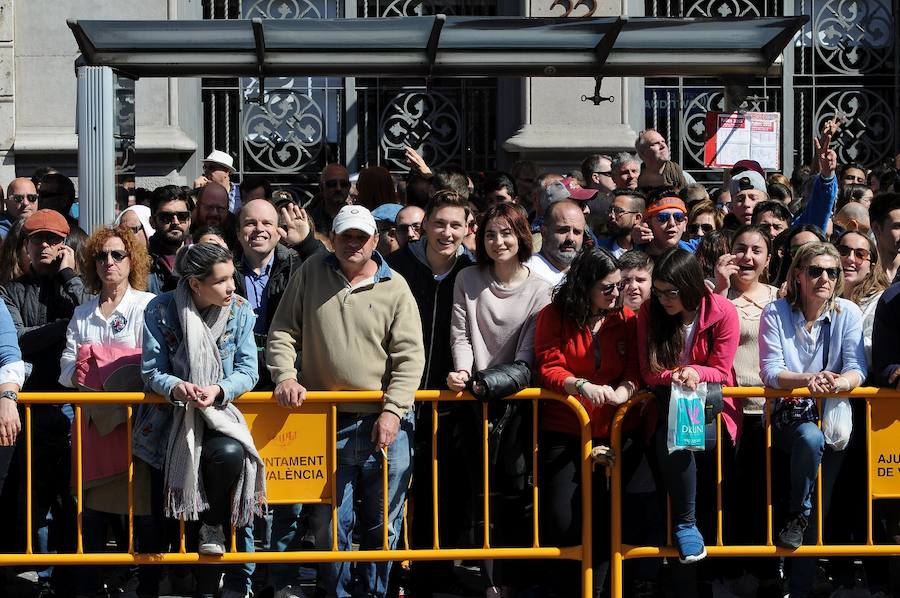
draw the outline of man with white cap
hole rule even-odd
[[[758,203],[768,200],[768,195],[765,180],[762,175],[753,170],[747,170],[735,175],[731,179],[729,187],[731,197],[730,212],[736,217],[738,225],[743,225],[752,223],[753,210]]]
[[[241,208],[241,195],[239,186],[231,182],[231,177],[236,171],[233,158],[225,152],[218,150],[213,150],[203,161],[203,174],[194,180],[194,188],[204,187],[211,182],[216,182],[228,191],[229,203],[228,208],[230,213],[235,213]]]
[[[396,546],[412,464],[413,400],[424,369],[423,331],[417,304],[405,279],[392,271],[375,249],[378,239],[375,219],[367,208],[348,204],[335,215],[330,236],[335,253],[312,255],[291,278],[273,318],[267,341],[268,367],[276,387],[274,397],[280,406],[296,409],[305,401],[307,390],[381,390],[385,394],[379,403],[338,403],[336,493],[339,550],[352,550],[353,527],[358,525],[360,550],[381,548],[382,541],[382,466],[388,462],[388,536],[390,549]],[[320,588],[328,596],[384,596],[391,563],[349,562],[325,564],[320,569]],[[313,505],[310,516],[318,548],[330,549],[332,543],[331,505]],[[288,588],[276,588],[281,596],[300,595]],[[300,353],[300,371],[294,363]]]

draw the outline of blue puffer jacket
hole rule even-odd
[[[171,400],[172,388],[182,380],[172,374],[171,360],[182,340],[182,331],[173,291],[161,294],[149,303],[145,312],[142,359],[142,374],[146,390]],[[247,299],[234,295],[226,328],[218,343],[224,376],[217,384],[223,389],[223,396],[219,404],[227,404],[242,394],[253,389],[258,380],[257,349],[252,332],[256,318]],[[162,469],[164,462],[172,418],[173,405],[165,404],[140,405],[133,427],[133,451],[135,455],[157,469]]]

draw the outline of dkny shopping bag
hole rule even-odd
[[[707,387],[706,383],[699,383],[696,389],[692,390],[677,384],[672,384],[669,400],[667,438],[667,445],[669,453],[679,450],[686,450],[701,451],[705,450],[705,419]]]

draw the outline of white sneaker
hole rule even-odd
[[[225,552],[225,541],[224,534],[220,525],[215,526],[204,524],[200,527],[199,538],[199,544],[198,551],[200,554],[212,556],[222,556]]]
[[[306,598],[306,596],[300,587],[288,585],[275,592],[274,598]]]

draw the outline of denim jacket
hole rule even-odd
[[[160,395],[172,401],[172,388],[182,380],[172,374],[171,360],[182,340],[182,330],[176,307],[174,292],[167,292],[158,296],[149,303],[145,312],[141,369],[146,391]],[[225,330],[218,343],[224,376],[217,384],[224,390],[218,405],[228,404],[242,394],[253,389],[258,380],[257,350],[253,333],[255,317],[249,302],[235,294]],[[172,406],[165,404],[146,404],[139,408],[133,428],[133,442],[134,454],[155,468],[162,469],[172,418]]]

